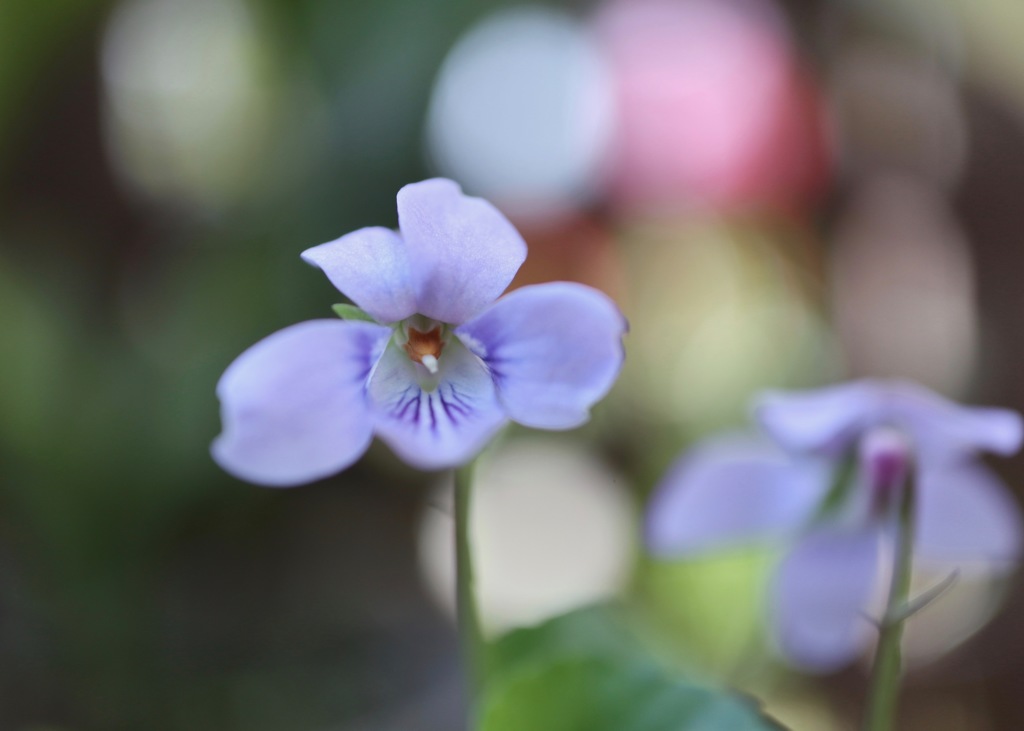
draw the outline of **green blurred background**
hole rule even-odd
[[[478,181],[466,190],[500,199],[503,170],[454,168],[427,124],[435,80],[452,47],[467,30],[513,4],[454,0],[0,0],[0,729],[15,731],[128,729],[210,731],[454,729],[461,720],[456,638],[446,602],[444,477],[407,470],[381,444],[344,474],[297,490],[266,491],[222,474],[207,453],[219,425],[214,386],[227,363],[253,342],[291,322],[329,315],[338,294],[298,253],[363,225],[395,225],[394,194],[403,184],[441,173]],[[623,379],[584,430],[545,439],[512,429],[494,450],[478,529],[487,615],[495,632],[613,596],[679,668],[766,697],[769,710],[798,730],[853,729],[864,687],[863,666],[820,680],[790,674],[762,640],[759,597],[772,556],[745,552],[694,565],[644,561],[638,540],[643,500],[685,444],[716,429],[742,426],[747,400],[760,387],[814,385],[850,375],[903,375],[963,399],[1024,409],[1024,293],[1018,277],[1024,266],[1024,7],[1018,0],[930,1],[791,0],[783,5],[789,48],[822,111],[823,139],[802,133],[756,164],[760,182],[744,201],[696,206],[669,184],[628,193],[622,180],[569,191],[556,212],[511,200],[507,208],[532,248],[518,283],[570,277],[600,287],[618,299],[632,324]],[[901,729],[1024,729],[1024,590],[982,576],[962,582],[941,611],[922,615]],[[777,196],[796,154],[817,156],[818,173],[798,194]],[[586,28],[602,12],[592,2],[549,3],[564,21]],[[1017,459],[998,465],[1020,498],[1024,465]]]

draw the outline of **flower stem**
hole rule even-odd
[[[913,490],[909,476],[900,493],[894,516],[896,542],[893,559],[893,570],[886,610],[880,625],[880,633],[871,676],[867,710],[864,720],[863,731],[890,731],[894,726],[901,675],[901,640],[904,623],[909,616],[903,611],[907,605],[910,587],[913,534]]]
[[[455,503],[455,537],[457,616],[462,656],[470,708],[470,717],[468,728],[472,731],[475,727],[476,705],[483,687],[486,644],[483,635],[476,601],[471,546],[470,526],[471,500],[475,463],[456,469],[454,475]]]

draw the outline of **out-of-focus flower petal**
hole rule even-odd
[[[973,560],[1008,565],[1020,558],[1022,529],[1020,511],[1007,489],[991,471],[978,463],[945,466],[921,472],[917,484],[915,549],[917,558],[948,561]]]
[[[416,301],[408,254],[403,240],[395,231],[380,227],[369,227],[355,231],[330,242],[308,249],[302,253],[303,260],[322,269],[333,285],[379,322],[392,323],[416,313]]]
[[[415,283],[419,314],[450,324],[461,324],[486,308],[505,290],[526,257],[526,244],[511,223],[491,204],[483,199],[465,196],[457,184],[449,180],[436,178],[404,186],[398,193],[398,209],[400,229],[407,246],[412,278]]]
[[[391,331],[372,323],[317,320],[296,324],[267,337],[241,354],[227,369],[218,383],[217,392],[221,401],[224,430],[211,447],[214,458],[225,470],[243,479],[268,486],[292,486],[324,477],[350,465],[365,451],[373,435],[365,397],[365,380]]]
[[[708,440],[694,447],[669,471],[658,487],[649,505],[646,528],[646,542],[652,553],[659,556],[682,556],[784,537],[795,533],[812,517],[829,487],[828,464],[810,460],[794,460],[766,441],[747,435],[735,434]]]
[[[910,382],[862,380],[811,391],[789,392],[769,392],[763,396],[755,407],[755,416],[770,436],[786,449],[796,452],[836,454],[844,449],[866,429],[876,425],[885,424],[906,430],[913,440],[920,462],[951,462],[978,451],[989,451],[1008,455],[1019,449],[1024,434],[1020,414],[1004,409],[960,406],[923,387]]]
[[[770,391],[763,394],[755,404],[754,415],[767,434],[786,450],[798,453],[813,452],[834,455],[848,446],[849,440],[856,437],[862,428],[871,423],[880,409],[880,400],[877,387],[869,381],[859,381],[808,391]]]
[[[603,293],[580,284],[558,282],[524,287],[509,294],[455,332],[486,362],[497,386],[499,398],[513,420],[530,427],[549,429],[570,429],[588,420],[590,407],[607,393],[619,372],[624,357],[622,341],[627,325],[616,305]]]
[[[988,451],[1003,455],[1015,453],[1020,447],[1022,439],[1022,424],[1020,414],[1007,409],[962,406],[916,384],[905,382],[892,382],[876,385],[884,394],[885,409],[891,414],[891,420],[907,429],[916,441],[920,460],[925,461],[950,461],[978,451]]]
[[[368,390],[376,433],[407,463],[418,468],[430,470],[459,466],[474,457],[507,419],[496,395],[494,384],[484,364],[454,338],[445,348],[435,388],[423,388],[419,379],[426,376],[417,370],[422,367],[410,360],[401,349],[393,345],[386,350],[370,379]]]
[[[878,524],[870,524],[860,530],[845,531],[833,526],[824,525],[805,536],[782,562],[776,575],[772,595],[773,623],[780,648],[793,663],[810,671],[825,672],[837,669],[851,661],[861,652],[873,628],[865,613],[877,583],[881,528]]]

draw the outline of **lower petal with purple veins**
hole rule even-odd
[[[374,426],[377,433],[404,461],[420,469],[439,469],[457,466],[468,462],[481,450],[508,419],[497,399],[494,384],[485,365],[454,338],[445,348],[435,373],[429,373],[400,347],[392,343],[382,357],[369,382],[369,395]]]

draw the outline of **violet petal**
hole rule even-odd
[[[411,361],[402,349],[394,345],[388,347],[370,379],[368,391],[376,433],[405,461],[416,468],[431,470],[453,467],[466,463],[475,456],[508,419],[497,399],[494,385],[484,364],[454,338],[445,348],[439,362],[435,388],[421,386],[421,380],[431,381],[422,366]]]
[[[380,323],[393,323],[416,313],[416,302],[408,255],[402,238],[394,231],[380,227],[370,227],[357,230],[330,242],[308,249],[302,253],[303,260],[322,269],[334,286]]]
[[[656,556],[690,556],[717,549],[752,544],[793,535],[811,519],[829,487],[828,464],[813,460],[794,460],[766,441],[742,433],[708,439],[690,449],[669,471],[656,489],[647,510],[646,539],[650,551]]]
[[[1020,448],[1022,439],[1022,425],[1020,415],[1009,409],[962,406],[916,384],[905,382],[892,382],[884,384],[890,420],[905,427],[915,440],[921,462],[940,462],[956,460],[966,454],[988,451],[1003,455],[1013,454]]]
[[[979,464],[960,464],[920,472],[917,486],[915,557],[947,561],[976,560],[1008,566],[1020,558],[1022,529],[1020,511],[1006,487],[989,469]]]
[[[796,453],[810,452],[835,455],[845,449],[864,427],[871,423],[879,409],[878,393],[871,382],[859,381],[808,391],[768,391],[758,399],[754,409],[754,416],[767,434],[786,450]]]
[[[461,324],[486,308],[507,288],[526,256],[526,244],[511,223],[490,203],[482,199],[465,196],[454,181],[438,178],[407,185],[400,190],[397,197],[400,228],[409,252],[410,270],[416,293],[419,313],[445,323]]]
[[[780,648],[791,662],[809,671],[826,672],[836,670],[855,659],[864,648],[874,630],[866,614],[878,580],[878,564],[882,527],[875,522],[856,530],[824,525],[805,536],[783,560],[777,571],[772,592],[773,625]]]
[[[315,320],[296,324],[270,335],[243,352],[227,369],[217,385],[224,429],[211,448],[214,458],[225,470],[242,479],[269,486],[291,486],[322,478],[347,467],[362,455],[373,438],[365,393],[366,378],[391,331],[374,323]]]
[[[456,334],[486,362],[498,387],[499,398],[513,420],[529,427],[548,429],[569,429],[584,423],[589,417],[589,408],[608,392],[617,377],[624,358],[622,341],[627,324],[615,304],[604,293],[577,283],[555,282],[524,287],[508,294],[483,313],[457,330]]]

